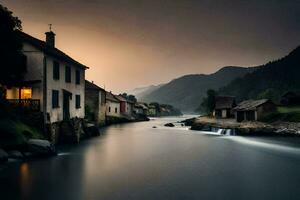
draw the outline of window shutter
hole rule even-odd
[[[60,70],[59,63],[57,61],[53,61],[53,79],[55,80],[59,80],[60,76]]]
[[[59,91],[57,90],[52,90],[52,108],[58,108],[59,106]]]
[[[78,70],[76,70],[76,84],[78,84],[79,86],[80,82],[80,71]]]
[[[71,83],[71,67],[69,66],[65,66],[65,82],[70,83]]]
[[[81,107],[81,100],[80,95],[76,95],[75,101],[76,109],[82,108]]]

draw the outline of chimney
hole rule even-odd
[[[46,42],[47,46],[54,48],[55,46],[55,33],[50,30],[50,31],[45,33],[46,35]]]

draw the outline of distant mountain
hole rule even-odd
[[[147,102],[156,102],[170,104],[184,112],[192,112],[198,107],[206,93],[207,89],[218,89],[225,86],[237,77],[241,77],[248,73],[253,71],[253,68],[247,68],[239,67],[229,66],[221,69],[215,73],[207,75],[203,74],[196,74],[183,76],[179,78],[175,79],[170,82],[155,89],[147,94],[140,95],[140,100]]]
[[[135,95],[138,100],[142,97],[147,95],[149,94],[160,87],[164,85],[165,84],[162,84],[158,85],[154,85],[143,87],[136,88],[132,90],[126,92],[129,94]]]
[[[235,79],[228,85],[220,90],[219,93],[223,94],[232,95],[236,96],[238,100],[261,98],[270,98],[274,100],[274,101],[278,101],[282,94],[288,91],[300,91],[300,46],[288,54],[288,55],[278,60],[270,62],[264,65],[258,66],[255,71],[244,76],[244,77]]]

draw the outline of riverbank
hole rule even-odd
[[[300,123],[294,122],[288,122],[278,121],[270,123],[260,122],[257,121],[253,122],[238,122],[234,119],[218,119],[205,116],[195,118],[182,121],[187,125],[191,126],[191,130],[208,131],[215,131],[219,129],[223,129],[225,130],[230,130],[232,135],[276,135],[285,136],[283,135],[292,136],[300,136]]]

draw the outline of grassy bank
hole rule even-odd
[[[277,121],[290,122],[300,122],[300,108],[299,106],[289,107],[280,106],[278,107],[276,112],[269,115],[265,117],[266,118],[262,120],[265,122],[273,122]]]
[[[36,129],[25,124],[20,121],[16,121],[9,119],[0,119],[0,148],[1,148],[7,149],[14,148],[24,145],[28,139],[41,139],[43,138],[41,133]]]

